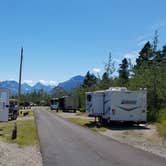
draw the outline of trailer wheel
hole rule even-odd
[[[75,113],[76,113],[76,110],[72,111]]]
[[[17,114],[15,112],[12,117],[12,120],[16,120],[17,118]]]

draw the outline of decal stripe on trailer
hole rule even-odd
[[[121,106],[117,106],[117,107],[126,111],[131,111],[136,109],[140,107],[136,106],[138,107],[126,108]]]

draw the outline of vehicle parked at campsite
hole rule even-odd
[[[18,106],[18,102],[17,99],[9,99],[9,116],[8,114],[9,119],[14,120],[16,120],[19,114]]]
[[[51,110],[61,110],[65,112],[69,112],[71,111],[76,112],[76,111],[78,108],[78,100],[72,96],[62,96],[64,97],[56,98],[52,98],[50,102],[50,106]]]
[[[52,98],[50,101],[50,109],[53,110],[58,110],[59,108],[59,99],[57,98]]]
[[[142,90],[143,89],[136,91],[130,91],[126,89],[128,88],[122,87],[117,87],[113,88],[113,87],[107,90],[90,92],[86,92],[86,112],[90,115],[88,116],[98,117],[101,121],[108,122],[112,121],[125,122],[142,123],[146,123],[147,119],[147,94],[146,89]]]

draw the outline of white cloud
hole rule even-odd
[[[148,40],[142,40],[137,43],[137,46],[144,46],[146,44],[144,43],[148,43],[146,42],[151,40],[146,39]]]
[[[139,36],[136,40],[137,45],[138,47],[142,47],[145,43],[152,40],[153,38],[153,33],[148,33],[150,34],[145,34],[141,36]]]
[[[101,69],[99,68],[94,68],[92,69],[94,73],[100,73],[101,71]]]
[[[117,58],[113,58],[113,60],[116,64],[120,64],[121,62],[121,60]]]
[[[139,42],[152,39],[153,35],[153,32],[149,33],[146,33],[142,35],[141,35],[138,37],[137,37],[136,41]]]
[[[53,80],[48,81],[46,80],[39,80],[40,83],[44,85],[48,85],[55,86],[57,85],[57,82]]]
[[[11,78],[7,80],[11,81],[17,81],[17,80],[13,78]]]
[[[144,33],[146,34],[141,35],[136,39],[137,45],[138,46],[142,46],[148,41],[152,41],[154,37],[154,34],[155,30],[159,30],[166,27],[166,22],[164,19],[164,21],[157,23],[153,24],[150,28],[149,26],[149,32]]]
[[[31,80],[25,80],[22,82],[32,86],[33,84],[34,86],[34,82]]]
[[[135,65],[135,61],[138,56],[138,52],[136,51],[132,51],[134,52],[131,52],[124,54],[124,58],[130,59],[133,65],[134,63]]]
[[[164,19],[164,21],[157,24],[152,25],[151,29],[154,30],[158,30],[164,28],[166,25],[166,21]]]

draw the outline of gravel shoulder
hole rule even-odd
[[[15,144],[11,144],[4,142],[1,139],[0,141],[0,165],[3,166],[42,166],[42,160],[39,147],[37,145],[35,146],[19,147],[19,145]]]
[[[166,144],[158,135],[155,126],[150,125],[149,124],[148,129],[127,129],[117,130],[115,129],[111,130],[107,130],[104,132],[100,132],[100,134],[104,135],[118,141],[122,143],[126,143],[127,144],[143,150],[146,151],[150,152],[159,156],[166,158]]]
[[[166,141],[165,141],[160,137],[159,136],[157,132],[156,127],[155,125],[146,125],[148,126],[130,127],[115,127],[117,126],[109,127],[106,131],[98,132],[101,134],[115,140],[143,150],[146,151],[150,152],[161,157],[166,158]],[[85,115],[82,116],[75,113],[65,113],[61,112],[63,113],[58,113],[58,115],[66,119],[74,117],[76,118],[80,118],[94,120],[94,118],[88,117]]]
[[[0,139],[0,166],[42,166],[42,158],[41,156],[39,144],[31,145],[21,146],[15,143],[8,143],[1,138]],[[14,122],[22,121],[34,120],[34,117],[32,116],[28,116],[22,117],[19,116],[16,121],[11,121]]]

